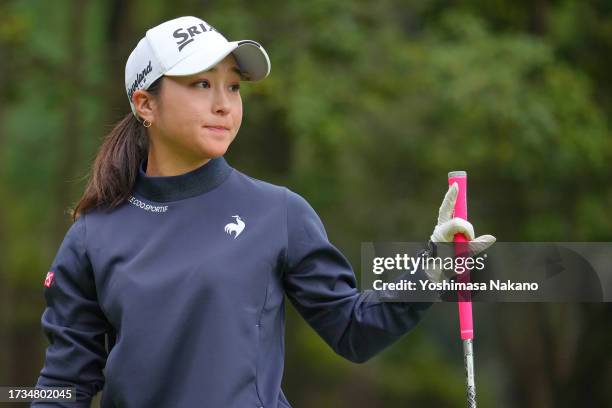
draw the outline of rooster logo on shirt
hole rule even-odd
[[[231,216],[236,219],[235,223],[230,223],[226,224],[224,228],[225,232],[231,236],[234,231],[235,234],[234,239],[236,239],[244,229],[245,228],[245,224],[243,220],[241,219],[239,215],[233,215],[235,216]]]

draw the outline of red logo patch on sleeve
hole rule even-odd
[[[52,284],[54,280],[54,272],[50,271],[49,271],[46,276],[44,283],[44,286],[48,288],[51,287]]]

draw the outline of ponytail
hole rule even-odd
[[[81,215],[94,208],[113,209],[127,199],[132,191],[139,171],[139,164],[148,156],[148,136],[146,130],[131,111],[124,118],[119,121],[105,138],[95,158],[89,179],[84,193],[74,208],[70,210],[73,222]],[[163,75],[148,88],[147,92],[153,95],[159,95]]]

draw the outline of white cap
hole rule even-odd
[[[125,70],[125,79],[126,91],[133,114],[138,118],[136,111],[131,99],[134,92],[140,89],[147,89],[152,83],[163,75],[176,76],[186,76],[201,72],[213,67],[232,52],[246,81],[254,81],[263,79],[269,74],[271,65],[267,53],[259,43],[251,40],[229,41],[214,28],[204,21],[196,17],[190,16],[184,16],[163,23],[148,30],[145,36],[139,42],[128,58]]]

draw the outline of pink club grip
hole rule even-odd
[[[460,326],[460,331],[462,340],[470,339],[474,338],[471,297],[469,291],[458,291],[458,303]],[[458,217],[467,220],[467,173],[464,171],[453,171],[448,174],[449,187],[456,182],[459,188],[458,194],[454,209],[454,217]],[[456,234],[454,238],[454,242],[460,245],[455,245],[455,251],[458,256],[465,256],[465,252],[468,240],[464,234]],[[469,282],[469,271],[466,271],[457,277],[457,282]]]

